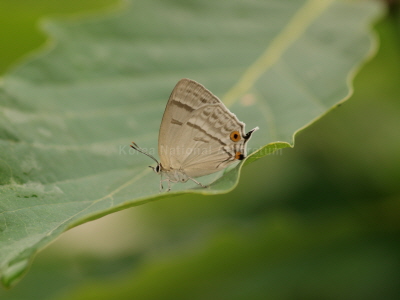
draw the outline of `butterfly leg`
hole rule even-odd
[[[172,189],[171,188],[170,184],[171,180],[167,178],[168,179],[164,179],[160,180],[160,192],[162,192],[163,188],[163,186],[162,182],[167,181],[168,183],[168,189],[165,191],[168,192]]]
[[[194,179],[188,176],[188,178],[200,186],[204,188],[207,188],[209,186],[206,186]]]
[[[163,180],[162,173],[160,175],[160,191],[159,189],[160,193],[161,193],[163,189],[163,185],[162,184]]]
[[[161,172],[160,187],[160,193],[161,193],[163,189],[163,185],[162,183],[163,181],[167,181],[168,183],[168,189],[165,191],[168,192],[171,190],[170,183],[171,182],[169,178],[163,179],[162,173]]]
[[[171,189],[170,182],[171,182],[168,178],[168,187],[167,191],[168,193]]]

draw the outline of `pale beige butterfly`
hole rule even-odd
[[[154,172],[161,175],[160,186],[160,192],[163,188],[162,182],[167,180],[169,192],[171,182],[185,182],[190,179],[202,187],[206,187],[194,178],[214,173],[239,160],[243,160],[246,156],[246,145],[254,131],[258,130],[258,126],[245,134],[245,124],[237,119],[220,100],[202,85],[190,79],[181,79],[176,85],[169,98],[162,120],[159,133],[158,148],[160,162],[133,142],[131,147],[156,161],[157,167],[151,167]],[[163,174],[168,178],[163,180]]]

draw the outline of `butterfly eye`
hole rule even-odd
[[[244,155],[240,152],[236,152],[235,157],[235,159],[239,160],[243,160],[244,159]]]
[[[230,135],[230,139],[235,142],[238,142],[239,141],[241,137],[239,132],[237,131],[233,131]]]

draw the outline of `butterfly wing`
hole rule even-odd
[[[163,169],[182,169],[189,177],[198,177],[213,173],[222,169],[234,161],[242,159],[246,156],[246,143],[254,130],[245,135],[244,128],[245,124],[239,121],[235,115],[231,113],[219,99],[199,83],[188,79],[182,79],[175,87],[170,97],[162,120],[159,137],[159,153]]]
[[[191,177],[197,177],[207,175],[223,169],[235,161],[244,159],[247,155],[246,150],[246,145],[253,131],[245,135],[245,124],[239,121],[235,115],[228,110],[222,102],[216,105],[207,105],[198,109],[194,113],[185,124],[185,131],[183,140],[191,139],[187,146],[186,154],[181,161],[182,167],[187,175]]]
[[[161,162],[164,168],[170,169],[172,165],[176,166],[176,155],[175,151],[176,141],[178,141],[181,134],[184,129],[182,125],[192,116],[194,111],[200,107],[208,104],[216,104],[220,101],[215,96],[201,85],[194,81],[189,79],[181,79],[176,85],[171,94],[167,103],[162,120],[159,133],[158,146],[158,150]]]

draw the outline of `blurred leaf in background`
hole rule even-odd
[[[382,44],[378,54],[361,72],[355,81],[355,94],[350,100],[303,132],[296,138],[296,147],[250,165],[243,170],[243,178],[238,187],[231,194],[216,196],[182,196],[121,212],[73,229],[41,254],[24,280],[11,291],[0,290],[1,299],[236,299],[394,299],[399,297],[400,259],[400,190],[398,186],[400,169],[399,147],[400,113],[398,80],[400,73],[398,18],[384,19],[377,27]]]
[[[2,74],[19,60],[33,50],[43,45],[48,39],[47,35],[38,29],[38,23],[40,18],[51,15],[52,17],[74,13],[86,13],[90,11],[108,8],[119,2],[116,0],[84,0],[80,1],[74,0],[70,1],[64,0],[55,1],[51,0],[2,0],[0,3],[0,28],[2,28],[0,38],[0,74]]]

